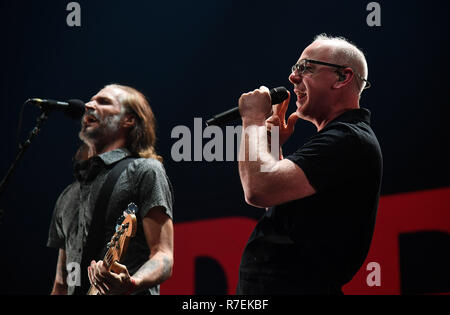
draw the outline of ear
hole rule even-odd
[[[136,121],[136,119],[134,115],[125,115],[125,117],[122,122],[122,126],[125,128],[131,128],[135,125]]]
[[[352,82],[354,77],[354,73],[352,69],[350,68],[344,68],[346,69],[338,70],[336,71],[338,76],[338,80],[333,86],[334,89],[342,88],[348,85]]]

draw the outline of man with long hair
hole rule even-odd
[[[145,96],[134,88],[114,84],[107,86],[97,93],[86,105],[86,112],[82,119],[81,130],[79,134],[82,143],[75,156],[74,171],[75,181],[65,189],[57,200],[49,232],[48,247],[59,248],[59,254],[55,279],[52,294],[86,294],[89,286],[93,286],[99,294],[159,294],[159,284],[171,277],[173,262],[173,191],[160,157],[155,150],[156,135],[155,130],[155,117]],[[114,263],[115,272],[108,271],[102,261],[107,243],[115,231],[116,222],[131,201],[138,206],[136,235],[131,239],[125,256],[121,263]],[[114,168],[125,160],[129,160],[115,182],[107,202],[103,202],[103,209],[98,209],[98,204],[102,204],[102,189]],[[81,272],[78,283],[68,283],[67,265],[79,264]],[[103,248],[93,252],[89,251],[93,236],[101,240]]]

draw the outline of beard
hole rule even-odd
[[[108,139],[114,138],[118,132],[120,128],[120,123],[122,119],[123,115],[122,113],[116,115],[105,117],[107,118],[101,119],[95,112],[91,112],[86,114],[94,116],[97,120],[97,126],[87,126],[83,119],[82,122],[81,130],[79,133],[79,137],[84,143],[97,145],[96,144],[108,142]]]

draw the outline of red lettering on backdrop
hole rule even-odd
[[[344,286],[343,290],[345,294],[400,294],[400,281],[399,258],[398,236],[403,233],[412,233],[422,231],[437,231],[450,233],[450,188],[433,190],[381,197],[372,245],[365,263],[351,282]],[[161,286],[161,294],[194,294],[195,286],[194,262],[197,257],[210,257],[216,260],[222,267],[228,282],[228,294],[234,294],[237,282],[240,259],[246,243],[256,224],[255,220],[244,218],[222,218],[209,220],[181,223],[175,225],[175,264],[172,278]],[[367,283],[367,276],[372,272],[365,269],[370,262],[375,262],[379,264],[381,269],[381,286],[370,287]]]
[[[216,260],[224,270],[227,281],[228,290],[227,294],[235,294],[236,287],[238,280],[238,276],[240,260],[245,246],[256,224],[255,220],[247,218],[240,218],[232,217],[175,224],[174,231],[174,262],[173,276],[161,286],[161,294],[169,294],[190,295],[195,293],[195,282],[194,265],[196,257],[210,257]]]
[[[440,189],[381,197],[379,208],[371,249],[363,266],[351,281],[343,288],[344,294],[400,294],[400,279],[399,246],[398,238],[400,234],[427,231],[436,231],[450,233],[450,188]],[[367,277],[370,272],[365,269],[370,262],[377,262],[381,268],[381,287],[369,287],[366,281]]]

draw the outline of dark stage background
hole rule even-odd
[[[81,7],[81,27],[69,27],[66,23],[68,1],[22,1],[2,0],[0,6],[1,58],[0,123],[1,133],[0,177],[4,176],[16,153],[16,132],[20,108],[25,99],[36,97],[63,100],[77,98],[87,101],[107,83],[118,83],[133,86],[148,96],[158,121],[158,149],[165,159],[165,167],[175,189],[175,225],[185,228],[187,224],[232,218],[257,219],[263,212],[245,204],[237,170],[237,162],[173,162],[170,149],[177,139],[170,139],[174,126],[184,125],[193,129],[194,117],[208,119],[214,114],[235,106],[240,95],[262,85],[291,87],[288,78],[291,67],[314,36],[320,33],[343,36],[356,43],[366,54],[369,66],[369,79],[374,86],[363,94],[361,105],[372,111],[372,123],[383,150],[384,160],[383,196],[450,187],[448,144],[449,95],[448,1],[378,1],[381,7],[381,27],[369,27],[366,22],[368,1],[160,1],[78,1]],[[5,212],[0,229],[2,245],[0,264],[3,275],[0,281],[0,294],[47,294],[51,289],[56,265],[57,251],[46,247],[47,234],[54,204],[59,194],[72,180],[71,159],[77,148],[79,124],[58,113],[53,113],[21,162],[0,202]],[[232,290],[207,272],[222,272],[219,265],[197,258],[193,293],[223,293]],[[299,120],[294,137],[285,145],[284,152],[292,152],[315,132],[311,124]],[[21,139],[34,127],[39,110],[30,106],[25,108]],[[442,206],[444,216],[433,218],[436,222],[449,219],[450,208],[447,189],[436,202]],[[446,233],[440,244],[432,242],[425,247],[447,252],[450,244]],[[191,228],[191,232],[207,240],[212,232]],[[224,246],[237,246],[225,235],[221,235]],[[176,251],[183,243],[179,232],[176,236]],[[406,223],[410,218],[407,209],[399,220]],[[237,234],[232,230],[223,230],[231,235]],[[296,107],[292,99],[290,112]],[[448,286],[437,292],[447,292]]]

